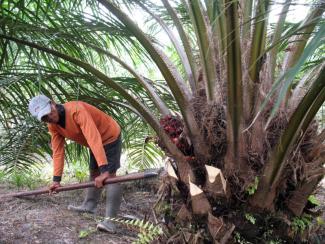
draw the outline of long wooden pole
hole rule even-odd
[[[159,174],[156,172],[151,171],[149,172],[145,172],[133,173],[126,175],[121,176],[117,176],[113,178],[106,179],[104,183],[104,185],[116,183],[121,182],[131,181],[141,179],[155,177]],[[42,189],[38,190],[28,191],[12,193],[10,194],[0,195],[0,200],[7,198],[18,197],[28,196],[35,195],[48,194],[50,190],[46,189]],[[72,184],[60,187],[56,189],[56,192],[60,192],[73,190],[87,188],[96,186],[95,185],[94,180],[89,182]]]

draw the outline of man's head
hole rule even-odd
[[[47,97],[43,95],[39,95],[31,99],[29,103],[29,112],[40,121],[46,122],[49,123],[58,123],[59,119],[59,115],[55,105],[56,105],[54,101],[52,101]]]

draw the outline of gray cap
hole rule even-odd
[[[38,95],[30,100],[29,105],[29,112],[40,121],[42,117],[50,113],[51,111],[51,106],[50,104],[51,100],[47,97],[44,95]]]

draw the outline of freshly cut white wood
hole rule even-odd
[[[196,185],[190,181],[189,182],[190,191],[191,199],[191,204],[193,213],[197,215],[205,215],[211,212],[211,206],[204,192]]]
[[[198,186],[194,184],[190,181],[189,182],[190,188],[190,192],[191,196],[195,196],[200,194],[204,192],[198,187]]]
[[[227,186],[226,181],[220,169],[217,168],[212,166],[205,165],[208,176],[204,187],[208,193],[209,192],[213,197],[216,197],[225,196],[227,192]]]

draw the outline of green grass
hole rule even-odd
[[[63,174],[62,180],[65,182],[83,182],[88,181],[89,177],[89,168],[88,163],[83,163],[78,161],[74,163],[70,163],[68,167],[65,167],[64,176]]]
[[[3,168],[0,168],[0,184],[2,184],[8,186],[8,188],[29,189],[35,189],[45,185],[48,185],[49,180],[47,179],[46,174],[40,169],[35,167],[27,171],[18,170],[18,169],[14,170],[10,172],[3,170]]]
[[[28,171],[16,170],[10,173],[0,170],[0,184],[5,184],[9,186],[9,188],[26,189],[30,190],[48,186],[52,181],[52,166],[45,166],[42,168],[34,168]],[[88,181],[89,177],[89,168],[88,164],[77,161],[77,162],[65,165],[65,169],[62,178],[62,184],[68,184],[78,182],[84,182]]]
[[[4,177],[8,183],[12,186],[16,187],[16,188],[35,189],[48,184],[48,182],[44,177],[41,172],[37,171],[32,171],[25,173],[25,172],[16,171]]]
[[[4,171],[0,171],[0,183],[4,183],[5,181],[5,177],[6,175]]]

